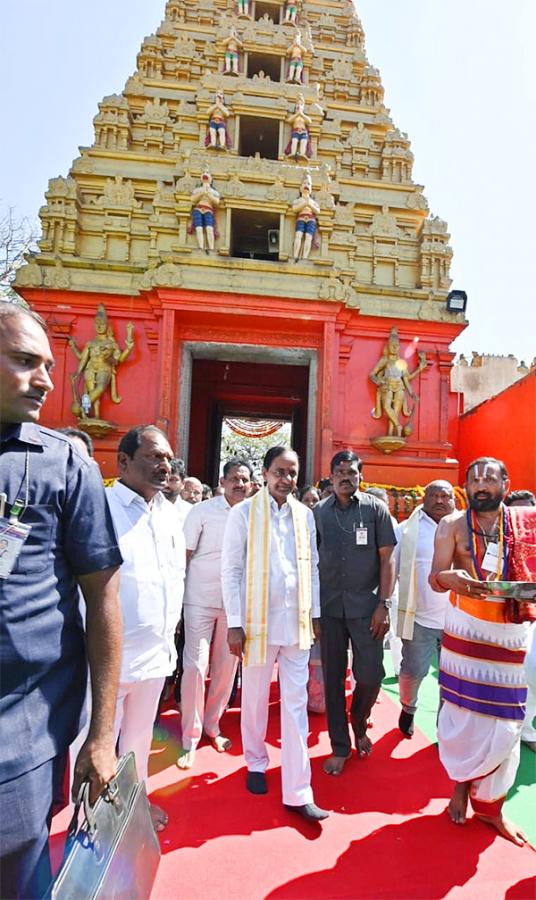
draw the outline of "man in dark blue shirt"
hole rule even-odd
[[[346,710],[345,685],[349,643],[353,654],[353,672],[356,684],[352,700],[350,716],[358,754],[364,756],[370,753],[372,745],[366,733],[369,714],[378,694],[383,676],[383,638],[389,627],[389,611],[395,578],[393,551],[396,541],[388,509],[380,500],[359,491],[362,462],[352,451],[344,450],[335,454],[331,461],[331,478],[335,492],[315,507],[314,514],[318,535],[321,614],[321,643],[325,685],[326,709],[332,754],[324,763],[324,772],[338,776],[352,753]]]
[[[3,734],[0,743],[0,896],[5,897],[42,897],[51,878],[48,845],[54,779],[71,743],[78,733],[87,672],[84,635],[78,608],[78,584],[87,604],[87,644],[92,686],[93,708],[89,734],[75,764],[73,795],[83,780],[90,780],[93,799],[115,773],[113,726],[121,648],[121,621],[118,594],[118,568],[122,562],[97,466],[79,454],[66,437],[37,425],[43,403],[52,386],[50,376],[53,360],[43,322],[32,313],[7,303],[0,303],[0,536],[9,541],[10,562],[0,568],[0,646],[1,668],[0,714]]]

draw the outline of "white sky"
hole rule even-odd
[[[460,352],[511,353],[529,362],[536,354],[536,293],[534,286],[536,255],[535,211],[536,193],[536,0],[356,0],[365,31],[369,61],[380,69],[393,120],[412,140],[415,180],[423,184],[432,211],[448,221],[454,253],[453,286],[467,290],[470,326],[453,347]],[[166,0],[0,0],[0,76],[3,137],[0,143],[0,203],[35,219],[50,177],[67,173],[79,145],[91,145],[93,138],[92,120],[102,96],[121,91],[134,66],[142,38],[155,30],[163,16]]]

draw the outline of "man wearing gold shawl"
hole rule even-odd
[[[248,771],[246,785],[250,793],[259,794],[267,793],[266,771],[269,761],[265,741],[268,719],[269,695],[274,665],[277,660],[281,700],[281,765],[283,802],[286,808],[299,814],[307,820],[318,822],[329,814],[318,808],[313,799],[308,751],[307,691],[309,650],[319,631],[320,606],[316,532],[312,511],[294,499],[299,469],[297,453],[279,445],[270,449],[264,458],[263,473],[266,486],[253,496],[230,509],[225,530],[222,553],[222,594],[229,627],[228,640],[230,651],[243,661],[241,730],[245,758]]]
[[[503,816],[502,807],[507,794],[515,779],[520,756],[520,741],[527,695],[527,683],[523,665],[528,641],[528,622],[534,613],[536,605],[489,595],[481,589],[484,581],[536,581],[536,518],[529,509],[508,509],[503,502],[510,484],[504,462],[491,457],[480,457],[468,466],[465,485],[469,508],[442,518],[437,529],[430,581],[433,591],[450,591],[442,643],[439,678],[443,703],[438,720],[439,757],[455,786],[447,811],[454,824],[465,823],[469,799],[476,816],[494,827],[506,838],[519,845],[525,842],[523,833]]]

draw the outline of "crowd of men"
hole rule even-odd
[[[391,517],[384,493],[362,490],[362,462],[350,449],[332,457],[329,479],[298,491],[300,461],[294,450],[279,445],[268,450],[259,474],[241,457],[227,460],[214,496],[175,458],[167,436],[153,425],[135,427],[122,437],[117,447],[117,481],[105,491],[87,434],[69,428],[57,433],[39,425],[40,412],[51,385],[53,360],[44,323],[32,312],[0,302],[0,616],[1,637],[0,856],[1,897],[42,897],[51,879],[48,838],[53,802],[71,747],[73,799],[84,781],[90,781],[92,801],[115,773],[116,755],[134,751],[139,777],[146,779],[153,729],[160,702],[179,683],[183,743],[176,765],[190,770],[203,735],[220,754],[232,746],[220,727],[241,664],[241,738],[246,767],[245,790],[266,794],[269,759],[266,743],[270,691],[276,662],[280,692],[282,802],[288,810],[315,824],[330,815],[314,803],[308,747],[308,688],[311,648],[320,647],[327,726],[332,750],[323,765],[326,775],[341,776],[353,753],[367,757],[373,750],[367,727],[384,675],[384,639],[388,638],[401,691],[400,733],[411,740],[420,685],[440,649],[441,705],[438,721],[439,756],[455,786],[448,813],[456,824],[464,823],[469,800],[476,814],[518,845],[524,842],[523,834],[503,817],[502,804],[516,773],[521,737],[536,750],[530,712],[525,723],[526,679],[535,680],[534,649],[523,663],[530,638],[534,648],[534,603],[514,604],[483,592],[483,580],[535,581],[536,501],[529,491],[510,494],[505,464],[488,456],[474,461],[466,473],[467,512],[456,511],[453,487],[445,480],[427,485],[422,504],[400,525]],[[150,810],[155,831],[166,828],[167,812],[153,804]],[[348,714],[345,700],[349,653],[354,686]]]

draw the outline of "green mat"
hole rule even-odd
[[[516,823],[523,830],[530,842],[536,845],[536,754],[521,744],[521,759],[515,783],[509,793],[505,806],[506,815]],[[434,665],[420,686],[418,708],[415,718],[415,724],[431,742],[437,741],[436,728],[436,720],[439,698],[439,689],[437,681],[437,669]],[[394,676],[390,652],[386,650],[384,660],[386,675],[383,684],[383,689],[395,702],[399,703],[398,685]]]

